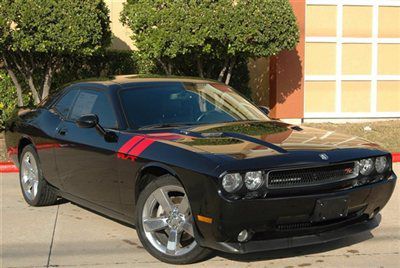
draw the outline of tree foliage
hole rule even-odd
[[[103,0],[0,0],[0,51],[1,59],[16,87],[17,91],[21,91],[23,86],[28,86],[31,91],[35,104],[48,95],[54,74],[58,72],[64,60],[72,56],[89,56],[100,51],[109,45],[111,36],[108,13],[109,12]]]
[[[203,64],[211,58],[215,61],[223,61],[222,67],[217,74],[211,74],[211,76],[229,84],[233,69],[238,61],[249,58],[266,57],[276,54],[283,50],[293,49],[299,40],[299,33],[296,22],[290,3],[286,0],[162,0],[128,0],[125,4],[120,20],[133,31],[132,39],[144,58],[155,60],[160,63],[166,74],[178,73],[173,64],[178,57],[186,57],[196,62],[198,75],[202,77],[207,73],[208,67]]]

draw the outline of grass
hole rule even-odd
[[[362,123],[347,123],[343,124],[325,123],[308,123],[304,125],[307,126],[323,129],[330,131],[334,131],[346,134],[358,136],[379,144],[381,145],[389,151],[394,152],[400,152],[400,120],[393,120],[389,121],[366,122]],[[0,161],[6,161],[6,151],[4,143],[4,133],[0,131]]]
[[[389,151],[392,152],[400,152],[400,120],[392,120],[388,121],[367,122],[361,123],[346,123],[342,124],[326,123],[308,123],[303,125],[318,128],[330,131],[335,131],[341,133],[358,136],[379,144]]]

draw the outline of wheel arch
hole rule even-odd
[[[164,164],[155,162],[152,162],[147,164],[140,169],[137,175],[135,185],[135,201],[137,201],[141,191],[153,180],[163,175],[169,174],[174,177],[183,185],[182,181],[181,180],[175,170]]]
[[[22,136],[20,140],[19,139],[18,148],[18,161],[20,161],[20,157],[23,150],[26,146],[31,144],[32,145],[34,146],[34,144],[31,138],[27,136]]]

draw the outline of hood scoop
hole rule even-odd
[[[205,138],[214,138],[223,137],[225,136],[223,132],[210,132],[206,133],[201,133],[201,136]]]

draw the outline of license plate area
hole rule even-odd
[[[348,197],[333,197],[335,198],[331,198],[321,199],[317,200],[315,205],[314,212],[312,217],[311,222],[318,222],[342,218],[346,217],[348,213]]]

